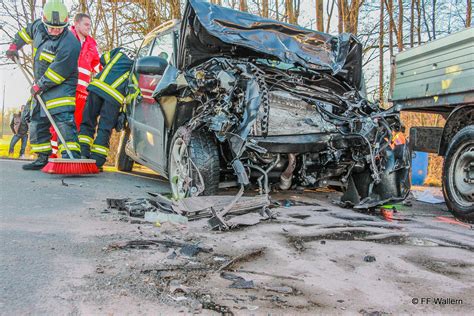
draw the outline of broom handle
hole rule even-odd
[[[42,99],[39,95],[36,95],[36,98],[40,104],[40,105],[46,114],[49,120],[57,134],[62,144],[65,148],[70,159],[74,159],[74,158],[65,140],[51,115],[48,110]],[[26,79],[32,87],[33,83],[32,80],[31,80],[23,66],[20,63],[18,58],[14,57],[16,63],[22,71]]]

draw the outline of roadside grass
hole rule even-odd
[[[11,135],[2,135],[4,136],[0,138],[0,157],[3,158],[8,158],[8,153],[11,140],[13,136],[13,134],[9,134]],[[12,158],[17,158],[19,157],[19,153],[21,146],[21,140],[16,143],[13,157],[9,157]],[[30,152],[30,146],[28,142],[28,144],[25,151],[25,155],[28,159],[30,155],[29,150]]]

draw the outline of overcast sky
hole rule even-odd
[[[21,104],[25,104],[30,95],[27,82],[24,78],[22,73],[19,69],[11,67],[2,66],[0,69],[0,94],[1,98],[0,101],[3,102],[3,92],[5,86],[5,109],[21,107]]]

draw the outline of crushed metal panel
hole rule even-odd
[[[236,196],[198,196],[182,199],[175,202],[172,207],[175,212],[188,216],[189,220],[206,217],[210,217],[212,208],[219,210],[227,206]],[[257,195],[259,196],[250,197],[242,196],[239,200],[231,209],[228,213],[235,213],[258,209],[260,209],[269,205],[269,198],[265,195]]]
[[[290,24],[260,17],[244,12],[230,9],[197,0],[189,0],[185,9],[181,31],[180,47],[178,59],[178,68],[185,69],[211,57],[224,56],[267,58],[271,56],[283,62],[300,65],[311,69],[329,71],[334,75],[339,73],[360,90],[362,81],[362,46],[353,35],[346,33],[335,36]]]

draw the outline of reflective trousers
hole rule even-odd
[[[36,106],[31,116],[30,131],[30,136],[31,152],[40,155],[50,155],[52,150],[50,141],[51,139],[50,127],[52,126],[50,122],[46,116],[41,116],[39,106]],[[52,115],[54,120],[72,153],[74,158],[80,158],[80,149],[74,117],[74,112],[64,112]],[[64,147],[60,143],[59,150],[60,155],[63,158],[69,158]]]
[[[76,108],[74,114],[75,121],[77,130],[79,132],[81,121],[82,123],[82,114],[86,103],[87,95],[88,94],[77,91],[76,94]],[[57,154],[58,146],[58,138],[56,132],[55,132],[53,127],[51,126],[50,130],[51,136],[51,143],[53,156]]]
[[[109,153],[111,133],[116,124],[120,109],[117,105],[104,99],[94,92],[90,92],[87,98],[85,109],[84,107],[82,122],[80,128],[79,140],[81,147],[81,152],[84,157],[94,159],[99,167],[103,166]]]

